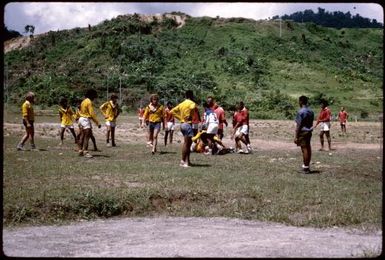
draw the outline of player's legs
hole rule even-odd
[[[64,137],[65,127],[61,127],[60,130],[60,145],[63,145],[64,141]]]
[[[157,143],[158,135],[160,130],[160,126],[159,128],[157,127],[156,127],[153,132],[153,146],[152,153],[154,154],[157,150]]]
[[[328,147],[330,151],[331,149],[331,140],[330,131],[325,131],[326,139],[327,137]]]
[[[115,126],[111,126],[110,128],[111,134],[111,142],[113,147],[117,146],[116,145],[115,140],[115,132],[116,128]]]
[[[167,142],[168,136],[170,131],[166,130],[165,132],[164,141],[164,145],[167,146]]]
[[[324,150],[324,133],[326,132],[322,131],[320,133],[320,137],[321,149],[319,150]]]

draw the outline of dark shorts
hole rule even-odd
[[[312,132],[307,132],[303,131],[301,132],[300,132],[298,137],[297,146],[306,146],[310,145],[312,134]]]
[[[184,136],[193,137],[194,135],[193,128],[192,130],[192,125],[188,123],[182,123],[180,127],[181,131],[183,135]]]
[[[25,127],[27,127],[27,122],[24,118],[22,122]],[[34,123],[34,121],[29,120],[28,123],[33,127],[35,126],[33,125]]]
[[[161,126],[161,122],[149,122],[149,129],[152,130],[156,130],[154,129],[160,130]]]

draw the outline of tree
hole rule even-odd
[[[31,25],[26,25],[25,28],[25,33],[30,33],[30,37],[33,38],[34,30],[35,30],[35,26]]]
[[[350,12],[344,13],[340,11],[329,12],[325,11],[325,9],[318,7],[318,13],[314,13],[311,9],[308,9],[303,11],[296,12],[290,15],[283,15],[281,18],[284,20],[292,20],[295,22],[310,22],[327,27],[340,28],[383,28],[383,24],[379,23],[376,19],[371,20],[363,17],[358,14],[352,16]]]

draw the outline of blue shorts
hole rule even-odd
[[[161,126],[161,122],[149,122],[149,129],[152,130],[156,130],[154,129],[160,130]]]
[[[192,127],[192,125],[188,123],[182,123],[180,127],[181,131],[183,135],[184,136],[193,137],[194,135]]]

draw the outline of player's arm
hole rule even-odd
[[[102,104],[99,108],[101,111],[104,117],[106,118],[109,116],[106,114],[106,110],[107,108],[108,102],[106,102]]]
[[[162,109],[161,115],[162,117],[161,116],[163,127],[162,129],[165,130],[166,120],[166,112],[164,108],[163,106]]]
[[[296,123],[295,134],[294,139],[294,143],[297,144],[299,136],[301,125],[302,119],[300,114],[297,114],[295,121]]]
[[[147,106],[144,111],[143,116],[142,126],[143,128],[148,120],[149,110],[148,106]]]
[[[224,112],[221,114],[222,118],[222,124],[223,122],[226,126],[227,128],[228,124],[228,123],[225,116],[225,112]]]
[[[117,105],[117,112],[115,118],[116,118],[120,115],[121,111],[121,109],[119,105],[117,103],[116,107]]]
[[[98,118],[97,120],[96,114],[91,103],[88,104],[88,109],[89,113],[91,116],[91,118],[98,127],[100,128],[101,126],[99,123]]]
[[[238,122],[234,125],[232,135],[231,134],[231,139],[233,139],[235,135],[237,128],[241,126],[241,122]]]
[[[182,119],[180,115],[180,108],[178,104],[177,106],[172,109],[170,110],[172,111],[170,111],[175,118],[181,122],[182,122]]]
[[[63,114],[62,110],[59,108],[59,118],[60,122],[62,122],[62,118]]]

